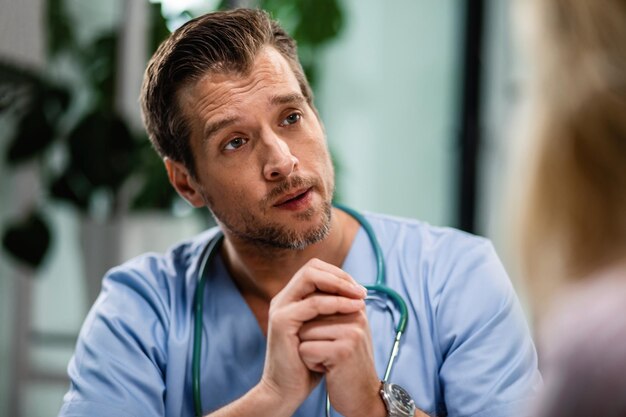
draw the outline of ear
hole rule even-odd
[[[196,208],[206,206],[202,195],[200,186],[197,182],[191,175],[186,167],[181,163],[166,157],[164,161],[170,183],[175,189],[181,197],[185,199],[191,205]]]

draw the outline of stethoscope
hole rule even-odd
[[[376,280],[374,284],[364,286],[369,291],[366,300],[380,300],[381,296],[391,301],[400,313],[400,317],[395,328],[395,337],[382,381],[387,382],[399,351],[400,340],[405,331],[408,319],[408,311],[406,303],[401,295],[386,285],[385,266],[382,250],[369,221],[358,212],[347,207],[335,205],[340,209],[355,218],[364,229],[369,239],[375,254],[377,270]],[[202,406],[200,381],[203,303],[204,288],[208,277],[208,267],[219,251],[224,236],[222,232],[218,232],[205,247],[201,255],[201,261],[199,271],[197,288],[194,297],[194,329],[192,367],[192,383],[195,413],[196,417],[202,417]],[[326,397],[326,416],[329,417],[331,408],[328,393]],[[393,317],[391,309],[387,309]]]

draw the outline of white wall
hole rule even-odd
[[[323,66],[320,85],[317,92],[317,103],[327,130],[330,145],[339,160],[341,167],[338,185],[343,201],[357,209],[370,210],[423,219],[438,225],[451,225],[454,221],[455,184],[456,178],[455,149],[458,114],[456,103],[458,96],[457,86],[461,76],[458,63],[463,9],[458,1],[422,0],[344,0],[347,24],[343,35],[320,56]]]

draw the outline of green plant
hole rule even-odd
[[[2,241],[5,250],[28,265],[37,267],[43,260],[53,235],[40,202],[49,198],[68,203],[86,216],[92,215],[97,204],[107,218],[129,208],[138,209],[144,208],[169,209],[176,196],[169,185],[160,161],[143,132],[134,131],[115,108],[116,62],[119,37],[116,28],[83,45],[78,41],[62,0],[50,0],[47,4],[47,55],[48,67],[43,71],[34,71],[5,62],[0,64],[0,114],[16,121],[14,133],[4,139],[9,141],[4,159],[9,167],[17,167],[26,163],[35,163],[40,174],[44,194],[38,204],[5,225]],[[153,50],[168,33],[158,5],[152,5],[151,34]],[[80,76],[77,87],[52,75],[58,65],[70,65]],[[132,190],[130,204],[126,203],[130,178],[140,185]]]

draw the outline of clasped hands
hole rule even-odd
[[[325,375],[331,405],[345,417],[385,415],[383,403],[379,395],[380,382],[375,368],[371,336],[365,309],[366,290],[344,271],[337,267],[314,258],[302,267],[283,290],[272,299],[269,314],[267,351],[264,372],[261,382],[295,411]]]

